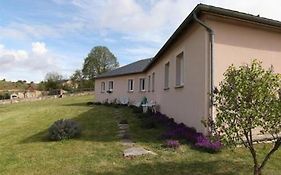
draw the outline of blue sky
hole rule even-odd
[[[0,79],[17,80],[40,81],[44,79],[46,73],[55,71],[67,77],[73,73],[75,69],[81,69],[84,59],[93,47],[99,45],[107,46],[116,56],[121,65],[124,65],[143,58],[153,57],[179,25],[198,3],[203,3],[236,10],[261,16],[281,20],[281,12],[279,9],[281,5],[281,1],[277,0],[266,1],[260,0],[251,1],[238,0],[234,1],[204,0],[0,0]]]

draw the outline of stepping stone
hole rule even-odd
[[[127,157],[134,156],[132,157],[136,156],[147,155],[145,154],[157,155],[157,154],[151,151],[149,151],[141,147],[133,147],[126,149],[125,151],[124,149],[123,156],[125,157]]]
[[[122,139],[121,141],[121,145],[129,147],[133,147],[135,144],[132,140],[128,139]]]
[[[127,133],[127,130],[118,130],[118,134],[122,134]]]
[[[119,129],[124,130],[129,128],[129,125],[127,124],[118,124]]]

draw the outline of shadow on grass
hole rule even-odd
[[[166,162],[146,163],[142,163],[135,165],[129,165],[125,168],[118,168],[112,171],[101,173],[103,175],[121,175],[125,174],[136,175],[143,175],[147,174],[160,175],[168,174],[175,175],[236,175],[240,172],[248,172],[250,167],[240,162],[227,161],[223,160],[209,161],[194,161],[190,161],[182,162]],[[89,172],[89,171],[85,173],[88,175],[96,174],[96,172]]]
[[[80,102],[82,103],[78,103],[66,104],[61,105],[64,106],[86,106],[84,107],[91,106],[86,103],[88,102]],[[90,102],[90,101],[89,100],[89,102]]]
[[[100,106],[88,106],[86,102],[81,103],[65,104],[62,106],[82,106],[89,107],[88,111],[83,113],[72,119],[79,122],[82,128],[82,133],[80,137],[74,139],[77,140],[93,141],[106,142],[117,141],[121,140],[117,136],[118,127],[117,126],[117,120],[123,119],[127,119],[129,121],[130,131],[130,135],[133,141],[141,143],[160,143],[163,141],[159,139],[164,130],[160,126],[154,129],[145,129],[141,127],[142,121],[133,114],[131,109],[126,107],[120,107],[116,108],[99,105]],[[45,129],[21,141],[20,143],[47,142],[48,141],[47,136],[48,132],[48,128]],[[115,112],[119,113],[119,117],[115,117]]]
[[[114,141],[118,140],[117,135],[117,125],[115,120],[112,116],[112,112],[105,107],[100,107],[94,106],[86,112],[85,112],[74,118],[72,118],[73,120],[78,121],[82,128],[82,132],[80,137],[76,138],[74,138],[75,140],[96,141],[105,142]],[[48,128],[45,129],[21,141],[20,143],[44,142],[48,141],[47,136],[48,132]],[[84,102],[82,106],[87,106]],[[72,105],[79,105],[77,104],[69,104]]]

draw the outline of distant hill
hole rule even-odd
[[[26,81],[20,81],[20,80],[16,82],[1,80],[0,81],[0,91],[25,91],[23,90],[27,89],[30,84],[31,83],[27,83]]]

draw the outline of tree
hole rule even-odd
[[[86,79],[90,79],[92,80],[95,76],[111,70],[119,66],[119,64],[116,57],[110,51],[107,47],[101,46],[98,46],[94,47],[85,59],[82,71],[84,76]]]
[[[50,72],[46,74],[45,79],[45,88],[49,90],[52,89],[60,89],[61,87],[61,83],[60,83],[63,78],[63,76],[56,72]]]
[[[72,84],[74,87],[78,85],[78,88],[82,88],[83,80],[84,80],[82,71],[80,70],[75,70],[75,73],[74,71],[73,76],[72,74],[70,78],[72,82]]]
[[[38,83],[37,88],[39,91],[45,91],[46,90],[45,86],[45,82],[44,81],[40,81],[42,82]]]
[[[266,70],[262,68],[261,62],[255,60],[249,65],[244,65],[237,68],[231,65],[224,74],[225,78],[220,84],[220,88],[215,95],[215,101],[217,116],[213,124],[221,137],[226,144],[231,145],[243,144],[250,152],[254,163],[254,175],[260,175],[264,167],[274,152],[275,152],[279,149],[281,142],[280,134],[281,132],[281,79],[279,75],[275,74],[272,66],[270,69]],[[260,163],[257,157],[257,151],[253,143],[254,141],[254,131],[264,134],[273,140],[273,144],[271,149]]]
[[[73,81],[78,82],[83,80],[83,74],[81,70],[74,70],[76,71],[72,74],[74,75],[71,75],[70,79]]]

